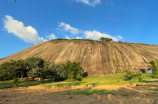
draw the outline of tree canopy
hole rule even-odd
[[[30,77],[34,80],[37,76],[38,77],[44,81],[45,78],[52,78],[55,80],[53,81],[58,81],[66,79],[72,80],[77,78],[78,75],[82,75],[83,73],[83,68],[81,66],[80,62],[75,62],[67,61],[66,63],[56,64],[45,61],[39,57],[30,57],[24,60],[20,60],[22,59],[15,61],[16,60],[11,60],[0,65],[0,80],[7,80],[21,77]]]
[[[113,41],[112,38],[109,38],[101,37],[99,40],[103,42],[112,42]]]

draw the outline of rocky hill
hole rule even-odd
[[[93,75],[100,74],[116,72],[125,70],[126,69],[133,71],[136,71],[142,69],[148,69],[150,66],[148,62],[154,59],[158,59],[158,46],[154,45],[139,44],[133,43],[127,43],[107,42],[86,41],[78,40],[53,40],[55,41],[46,42],[35,45],[22,51],[9,56],[5,58],[0,60],[0,64],[4,62],[8,61],[12,59],[14,60],[23,59],[28,58],[26,57],[36,56],[40,57],[47,61],[49,61],[53,63],[62,63],[67,61],[68,60],[72,61],[81,62],[82,67],[83,67],[86,73],[87,71],[89,75]]]

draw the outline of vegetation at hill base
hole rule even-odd
[[[130,72],[127,70],[117,73],[107,74],[96,76],[89,76],[86,78],[82,78],[84,71],[82,67],[80,62],[75,62],[67,61],[66,63],[56,64],[45,61],[42,59],[38,57],[30,57],[24,60],[20,60],[14,61],[16,60],[11,60],[0,65],[0,82],[1,80],[0,84],[1,88],[5,88],[15,86],[13,87],[22,86],[39,85],[40,83],[40,86],[61,86],[90,85],[120,85],[129,83],[141,83],[148,82],[157,81],[158,75],[158,62],[156,59],[149,62],[151,65],[151,67],[153,74],[149,74],[138,72]],[[26,79],[27,80],[23,80],[21,79]],[[43,84],[41,83],[46,83],[47,84]],[[50,83],[50,82],[54,82],[55,83]]]
[[[125,80],[124,77],[126,74],[126,72],[121,72],[117,73],[113,73],[104,75],[90,76],[83,78],[82,81],[69,81],[68,79],[64,81],[57,82],[53,82],[49,81],[52,79],[47,79],[46,78],[45,83],[44,85],[41,81],[37,80],[39,79],[39,77],[35,78],[34,81],[32,79],[28,79],[24,78],[18,80],[20,80],[20,85],[17,87],[21,87],[36,86],[59,86],[57,87],[64,86],[77,86],[81,85],[85,86],[90,85],[90,86],[105,85],[122,85],[134,83],[143,83],[154,82],[158,82],[158,79],[153,77],[152,74],[140,74],[142,75],[138,77],[134,77],[130,80]],[[0,81],[0,89],[6,88],[10,88],[13,87],[13,80],[8,80],[6,81]]]
[[[20,60],[14,61],[16,60],[11,60],[0,65],[0,80],[2,81],[6,80],[10,80],[14,78],[16,78],[31,77],[33,81],[36,77],[40,77],[40,80],[42,80],[44,84],[44,79],[52,79],[52,81],[61,81],[67,79],[71,81],[76,79],[78,75],[82,75],[84,71],[82,67],[81,66],[80,62],[73,62],[67,61],[66,63],[58,64],[50,63],[38,57],[30,57],[25,60]]]

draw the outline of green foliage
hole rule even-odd
[[[125,81],[130,80],[136,77],[140,77],[141,75],[141,73],[139,72],[127,72],[124,77],[124,79]]]
[[[42,59],[38,57],[30,57],[25,60],[20,60],[14,61],[16,60],[11,60],[0,65],[0,80],[9,80],[14,78],[15,77],[22,77],[20,78],[26,77],[30,77],[34,80],[36,77],[40,77],[40,80],[41,78],[44,84],[44,79],[51,79],[53,81],[59,81],[67,79],[67,78],[71,80],[72,82],[72,80],[77,78],[77,75],[81,75],[83,74],[83,70],[79,61],[78,63],[75,62],[71,62],[69,61],[65,64],[50,64],[49,62],[45,61]]]
[[[44,60],[39,57],[30,57],[26,59],[26,61],[28,69],[37,68],[43,68],[44,66]]]
[[[32,81],[33,80],[37,77],[39,77],[38,68],[34,68],[30,70],[27,72],[27,77],[32,77]]]
[[[67,77],[67,73],[66,69],[65,69],[63,64],[50,64],[48,69],[47,72],[49,74],[47,74],[49,77],[54,78],[55,81],[59,81],[63,79],[66,79]],[[51,76],[52,76],[53,77],[51,77]]]
[[[102,85],[122,85],[129,84],[129,81],[125,81],[124,80],[124,75],[127,74],[122,72],[120,73],[115,73],[103,75],[93,76],[89,76],[85,78],[81,81],[72,81],[74,82],[65,81],[53,83],[46,83],[51,81],[49,80],[45,80],[45,83],[47,84],[41,84],[41,82],[36,80],[35,81],[31,81],[30,79],[25,80],[25,78],[21,79],[21,82],[19,86],[22,87],[26,87],[35,85],[42,86],[70,86],[83,85],[87,85],[85,86],[89,85],[93,86]],[[130,81],[132,83],[139,83],[154,82],[158,82],[157,78],[153,78],[151,74],[142,74],[141,77],[136,77],[131,80]],[[13,85],[12,80],[8,80],[6,81],[0,81],[0,89],[5,88],[11,88]],[[54,81],[53,77],[52,75],[52,81],[50,82]]]
[[[16,87],[18,87],[20,84],[19,78],[15,78],[13,82],[13,86]]]
[[[113,41],[112,38],[109,38],[101,37],[99,40],[103,42],[112,42]]]
[[[19,59],[21,60],[17,60],[15,66],[16,64],[16,76],[18,76],[22,78],[23,78],[24,74],[25,76],[27,71],[26,66],[27,68],[26,62],[27,61],[23,60]]]
[[[82,81],[82,76],[79,74],[77,77],[77,79],[78,81]]]
[[[151,68],[154,76],[157,77],[158,77],[158,60],[156,59],[154,60],[153,60],[150,62],[149,63],[151,64]]]
[[[68,63],[64,64],[64,68],[65,68],[68,74],[68,78],[71,82],[72,80],[77,78],[77,75],[82,75],[83,73],[83,68],[81,66],[80,62],[76,63],[76,62],[67,61],[67,62]]]
[[[97,41],[99,40],[86,39],[65,39],[59,38],[57,39],[53,39],[50,41],[62,40],[73,40],[86,41],[94,41],[92,42]]]
[[[29,57],[31,58],[27,58],[26,60],[20,60],[14,61],[16,60],[11,60],[7,62],[2,63],[0,66],[0,80],[6,80],[13,79],[15,77],[20,77],[22,78],[27,76],[27,72],[31,70],[34,70],[36,68],[40,68],[44,67],[44,60],[38,57]]]

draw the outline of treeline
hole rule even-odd
[[[69,39],[57,38],[58,39],[53,39],[50,41],[61,40],[77,40],[90,41],[98,41],[98,40],[86,39]]]
[[[111,39],[113,38],[108,38],[102,37],[98,40],[88,39],[62,39],[64,38],[53,39],[50,41],[59,40],[77,40],[90,41],[96,41],[101,42],[99,41],[104,42],[115,42]]]
[[[99,42],[117,42],[115,41],[112,40],[114,39],[110,38],[102,37],[98,40],[88,39],[65,39],[61,38],[53,39],[50,41],[61,40],[73,40],[84,41],[88,41]],[[149,44],[141,43],[137,43],[136,44],[149,45],[157,45],[155,44]],[[119,43],[129,43],[132,44],[129,42],[117,41],[118,44]],[[131,43],[133,44],[135,44],[135,43]]]
[[[16,61],[15,60],[11,60],[0,65],[0,79],[1,81],[5,80],[9,80],[15,78],[31,77],[33,81],[36,77],[40,77],[40,79],[44,81],[44,79],[51,79],[53,81],[59,81],[67,79],[72,81],[78,79],[78,80],[82,80],[82,76],[84,71],[82,67],[81,66],[80,62],[75,62],[67,61],[66,63],[56,64],[45,61],[42,59],[38,57],[30,57],[24,60],[21,59]]]

